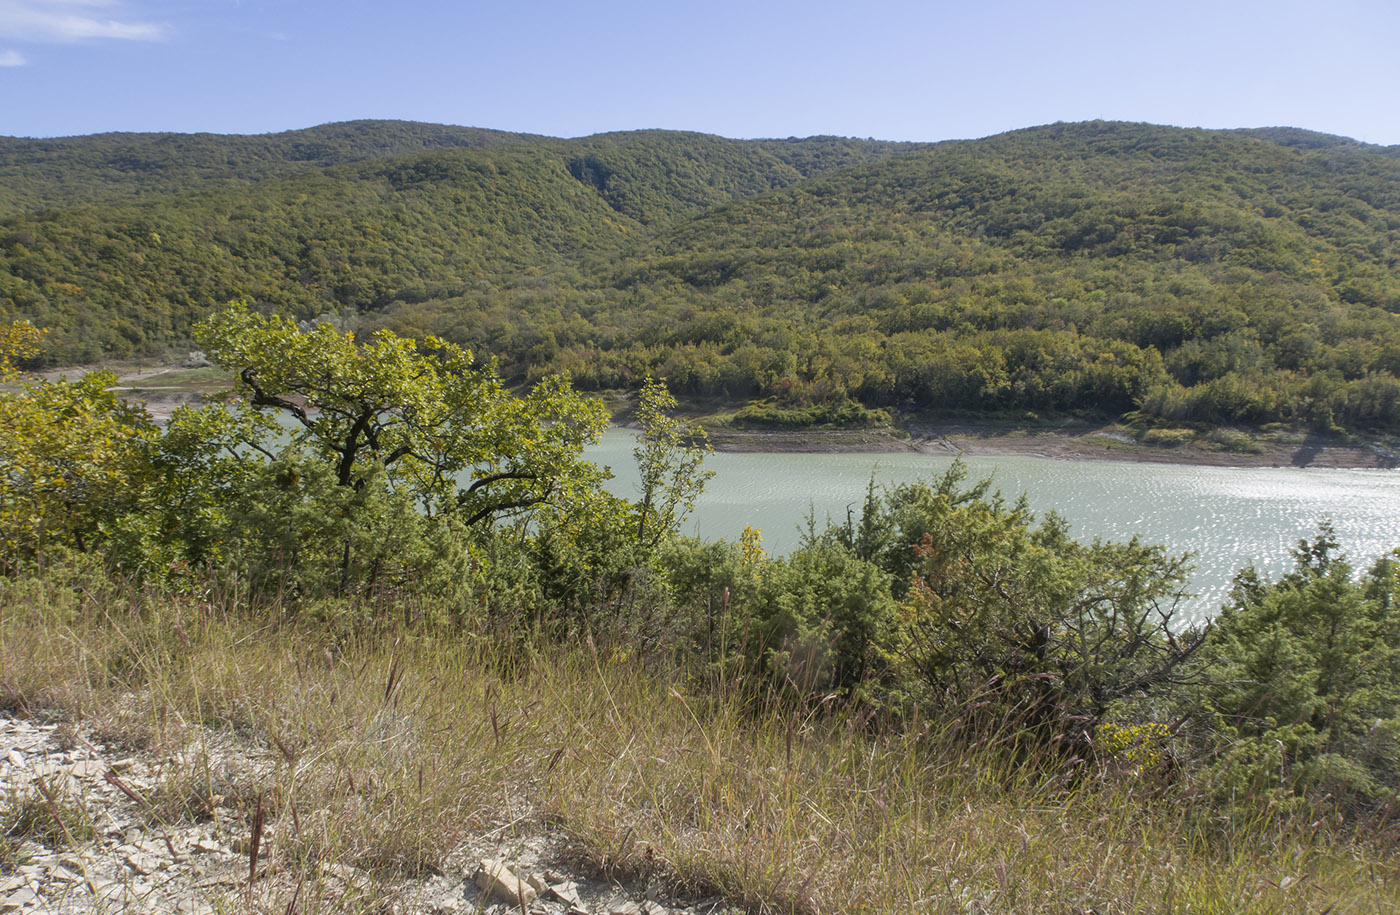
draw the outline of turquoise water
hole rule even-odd
[[[1400,544],[1400,471],[1279,468],[1231,468],[1003,456],[965,458],[970,478],[993,477],[995,486],[1012,499],[1024,492],[1037,513],[1055,509],[1068,520],[1075,538],[1124,540],[1134,537],[1194,555],[1189,615],[1201,619],[1218,609],[1238,568],[1251,564],[1273,577],[1291,567],[1290,550],[1300,538],[1313,536],[1321,520],[1331,519],[1346,554],[1359,569]],[[872,473],[878,483],[928,479],[946,471],[953,459],[915,454],[716,454],[706,461],[715,474],[683,532],[704,537],[735,539],[747,524],[760,529],[769,553],[786,553],[797,545],[810,513],[821,526],[828,517],[844,521],[848,507],[858,513]],[[589,455],[617,475],[608,487],[620,496],[636,496],[637,481],[631,453],[633,434],[611,429]]]

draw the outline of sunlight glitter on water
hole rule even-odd
[[[1358,569],[1400,545],[1400,471],[1201,467],[1166,464],[1060,460],[1022,456],[967,457],[970,480],[990,476],[1009,502],[1024,492],[1037,515],[1054,509],[1065,517],[1077,539],[1141,540],[1165,545],[1172,553],[1192,552],[1195,569],[1187,611],[1196,620],[1213,614],[1228,594],[1230,582],[1239,568],[1252,564],[1271,578],[1291,567],[1291,551],[1300,539],[1315,536],[1320,522],[1330,518],[1345,552]],[[935,478],[949,468],[953,459],[915,454],[718,454],[706,462],[716,473],[684,531],[701,537],[735,539],[746,524],[761,529],[768,552],[782,555],[797,546],[810,514],[821,528],[828,517],[843,522],[848,510],[858,514],[872,473],[878,484]],[[636,496],[631,433],[613,429],[589,455],[618,474],[610,488],[619,495]]]

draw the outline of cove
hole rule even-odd
[[[1183,613],[1192,620],[1206,620],[1218,610],[1238,569],[1251,564],[1271,579],[1292,567],[1291,551],[1299,539],[1313,537],[1324,518],[1331,521],[1348,560],[1359,570],[1400,544],[1400,472],[1389,470],[1206,467],[1170,464],[1071,460],[1012,455],[964,457],[970,481],[988,477],[1010,502],[1024,492],[1038,517],[1053,509],[1066,518],[1076,539],[1128,540],[1134,536],[1177,553],[1190,552],[1195,569]],[[682,532],[708,539],[736,539],[745,526],[759,528],[769,554],[785,554],[797,546],[811,514],[821,528],[828,517],[843,522],[848,511],[859,512],[871,476],[880,484],[935,478],[947,470],[954,458],[915,454],[717,453],[707,458],[706,467],[716,472]],[[619,496],[636,497],[639,483],[631,452],[636,439],[631,431],[612,429],[587,455],[616,474],[607,487]]]

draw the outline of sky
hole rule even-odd
[[[839,2],[555,0],[0,0],[0,135],[40,137],[123,131],[267,133],[356,118],[392,118],[564,136],[640,128],[687,129],[739,138],[824,134],[922,141],[977,137],[1057,121],[1107,119],[1214,128],[1295,126],[1386,145],[1400,144],[1400,4],[1393,0],[1111,0],[979,0],[870,0]]]

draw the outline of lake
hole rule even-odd
[[[1076,539],[1140,540],[1164,545],[1174,553],[1191,551],[1195,568],[1187,612],[1194,620],[1210,616],[1220,607],[1238,568],[1252,564],[1272,578],[1292,567],[1290,551],[1300,538],[1313,537],[1321,520],[1331,519],[1343,549],[1359,569],[1400,544],[1400,471],[1279,468],[1229,468],[1150,463],[1066,460],[1004,455],[965,458],[971,480],[989,477],[1010,501],[1024,492],[1037,514],[1053,509],[1066,518]],[[878,484],[934,478],[950,467],[953,458],[914,454],[715,453],[705,463],[715,474],[682,532],[708,538],[736,539],[745,525],[759,528],[767,551],[782,555],[797,546],[808,515],[814,513],[820,527],[828,517],[843,521],[848,509],[859,512],[872,473]],[[634,434],[614,428],[588,454],[597,464],[610,466],[616,475],[608,487],[619,496],[636,497],[638,481],[632,456]]]

